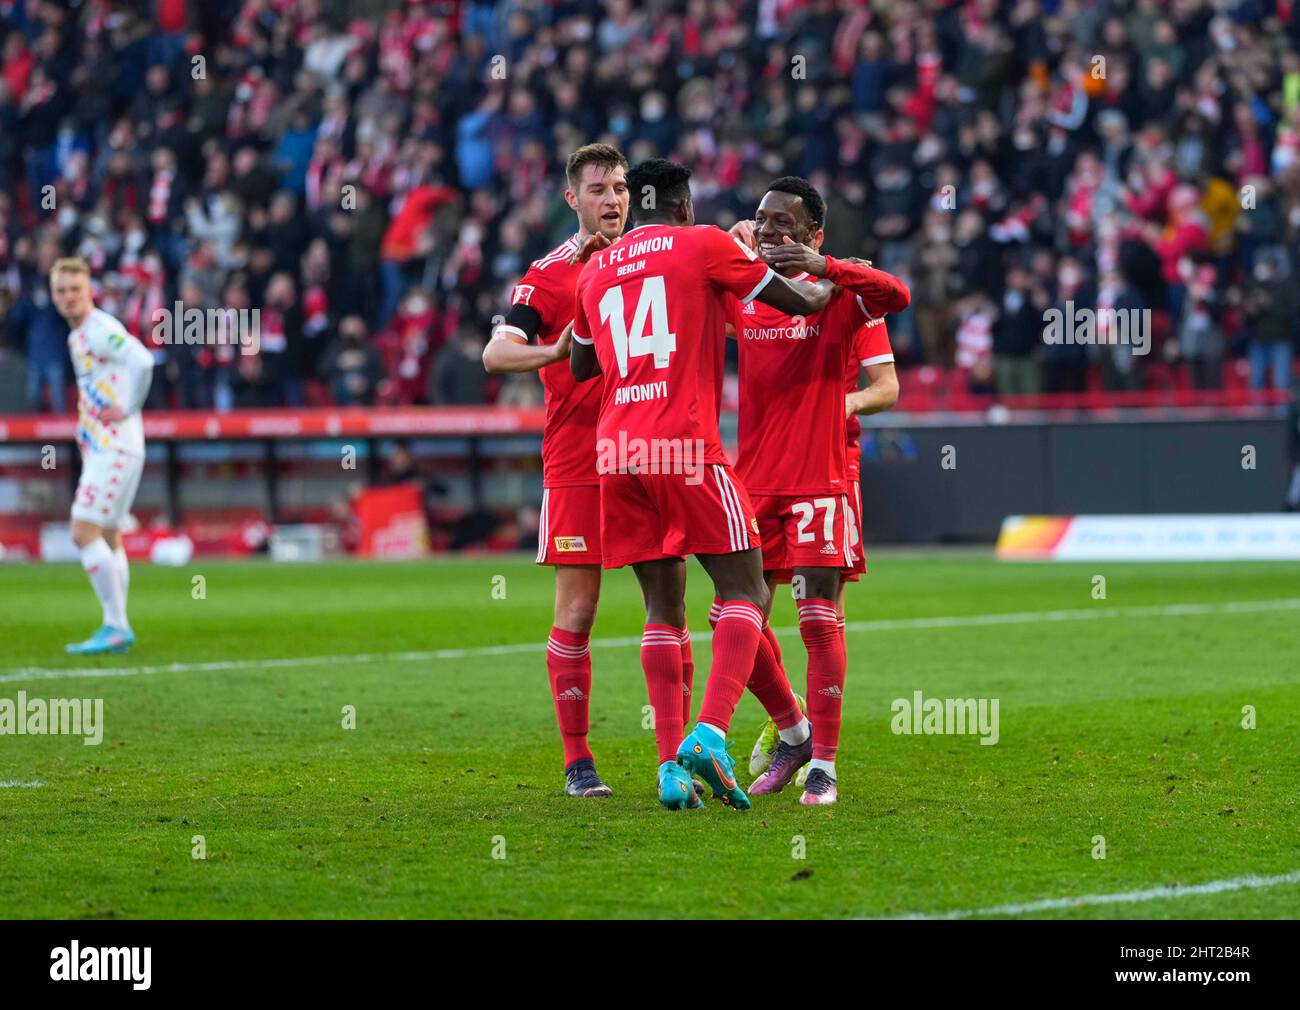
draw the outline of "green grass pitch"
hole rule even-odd
[[[4,917],[834,917],[961,913],[1098,917],[1300,917],[1300,883],[996,914],[999,906],[1290,874],[1300,869],[1300,564],[1001,565],[986,555],[877,553],[864,583],[849,588],[849,657],[837,808],[801,809],[793,787],[741,814],[711,802],[702,812],[666,813],[654,800],[655,755],[638,652],[641,606],[630,570],[607,573],[595,638],[628,640],[593,647],[592,749],[616,796],[606,802],[566,798],[542,647],[550,622],[552,575],[519,557],[398,564],[344,563],[299,566],[198,561],[185,570],[134,566],[130,608],[139,641],[131,655],[89,659],[64,656],[63,645],[94,630],[99,610],[76,566],[0,566],[0,698],[103,698],[105,735],[99,747],[68,736],[0,736],[0,909]],[[976,736],[903,736],[891,732],[891,702],[921,689],[926,697],[999,699],[1000,742],[983,747]],[[689,604],[701,692],[707,665],[708,580],[691,562]],[[793,682],[802,691],[805,657],[785,592],[774,614]],[[761,718],[756,701],[746,696],[731,730],[743,763]],[[1105,600],[1093,599],[1094,575],[1106,576]],[[343,729],[344,706],[355,706],[356,729]],[[1256,710],[1256,729],[1241,726],[1246,705]],[[207,859],[193,859],[194,836],[202,835]],[[202,574],[206,599],[195,599],[193,576]]]

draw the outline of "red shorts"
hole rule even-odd
[[[599,565],[601,561],[600,510],[600,489],[598,484],[555,487],[544,489],[539,522],[537,563],[545,565]]]
[[[850,536],[855,525],[849,496],[843,493],[836,495],[795,496],[753,495],[761,535],[764,570],[776,573],[776,582],[787,582],[795,567],[806,567],[851,569],[854,559]]]
[[[615,568],[643,561],[694,554],[727,554],[759,547],[758,526],[747,492],[725,464],[708,464],[702,470],[703,480],[692,484],[685,475],[613,473],[601,474],[601,535],[604,548],[603,568]]]

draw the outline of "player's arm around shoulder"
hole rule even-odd
[[[723,290],[735,296],[742,304],[756,300],[792,316],[806,316],[822,311],[834,293],[836,287],[828,282],[809,283],[787,280],[746,243],[744,236],[723,231],[715,226],[697,226],[696,233],[706,245],[707,256],[705,261],[709,279]]]
[[[822,279],[814,282],[790,280],[774,270],[770,282],[757,294],[756,299],[791,316],[809,316],[823,311],[837,292],[836,286],[828,280]]]
[[[910,290],[901,279],[885,271],[878,269],[869,261],[854,257],[839,259],[826,256],[826,270],[821,274],[855,294],[864,313],[874,317],[903,311],[910,303]]]
[[[828,268],[828,259],[810,247],[792,241],[787,235],[783,245],[764,255],[763,259],[775,272],[774,282],[766,289],[767,297],[759,296],[760,300],[794,316],[806,316],[823,311],[839,291],[837,285],[825,276]],[[819,280],[795,281],[785,277],[784,272],[801,272]],[[798,307],[790,309],[784,306],[794,302]]]

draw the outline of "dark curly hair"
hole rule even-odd
[[[629,172],[627,179],[630,195],[630,209],[636,220],[642,221],[667,217],[670,209],[687,203],[690,199],[689,179],[692,173],[686,166],[663,159],[649,159],[637,165]]]
[[[824,200],[815,187],[805,179],[795,176],[785,176],[772,181],[767,188],[767,192],[776,191],[783,192],[800,198],[803,206],[816,229],[824,227],[826,208]]]

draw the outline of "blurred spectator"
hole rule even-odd
[[[69,330],[66,323],[54,307],[48,284],[48,268],[57,256],[57,248],[46,247],[39,260],[42,270],[39,278],[33,278],[26,286],[26,293],[20,295],[0,320],[0,329],[10,332],[9,343],[23,350],[27,363],[27,397],[31,410],[38,412],[47,409],[43,394],[48,395],[48,409],[62,414],[67,408],[66,388],[69,376],[67,342]]]
[[[1187,289],[1187,305],[1177,331],[1177,345],[1180,355],[1190,366],[1193,387],[1197,389],[1219,388],[1222,383],[1221,367],[1224,348],[1224,338],[1221,325],[1222,311],[1215,289],[1214,267],[1205,266],[1200,268]]]
[[[379,354],[369,342],[365,322],[358,316],[347,316],[340,322],[338,338],[325,352],[321,360],[320,374],[327,387],[334,402],[340,405],[360,405],[369,406],[375,403],[377,389],[384,377],[384,369]]]
[[[1106,389],[1119,392],[1133,392],[1142,388],[1145,370],[1153,339],[1146,321],[1151,319],[1150,308],[1140,291],[1117,269],[1105,273],[1101,279],[1096,297],[1098,323],[1096,335],[1101,356],[1103,378]],[[1125,320],[1128,340],[1123,342],[1124,332],[1113,334],[1101,322],[1112,318]],[[1211,339],[1207,336],[1205,345],[1193,342],[1188,360],[1198,359],[1205,353]],[[1134,339],[1147,329],[1145,342]]]
[[[1082,266],[1074,257],[1068,256],[1061,259],[1055,270],[1055,276],[1051,277],[1053,260],[1050,254],[1042,253],[1036,259],[1034,267],[1037,281],[1044,284],[1051,283],[1056,292],[1051,308],[1063,318],[1069,318],[1072,305],[1089,306],[1097,303],[1095,297],[1086,286]],[[1088,369],[1088,349],[1086,345],[1063,341],[1048,345],[1044,350],[1044,391],[1050,393],[1079,393],[1085,389]]]
[[[303,399],[301,382],[308,362],[303,333],[303,316],[293,276],[286,271],[271,276],[265,290],[264,303],[260,316],[260,360],[273,403],[279,406],[302,406]]]
[[[483,402],[483,395],[488,377],[482,366],[482,358],[484,342],[482,337],[483,327],[468,321],[461,325],[454,339],[439,352],[430,380],[429,401],[434,404],[451,405],[465,405]]]
[[[1030,271],[1016,264],[1009,272],[1000,314],[994,327],[995,376],[998,392],[1010,394],[1037,394],[1042,390],[1037,354],[1043,346],[1044,313],[1051,306],[1047,293],[1041,284],[1035,284]]]
[[[983,293],[975,293],[963,298],[958,305],[959,322],[957,327],[955,361],[958,372],[966,377],[970,392],[988,392],[992,390],[994,380],[992,328],[996,309]]]
[[[1242,301],[1250,338],[1249,349],[1252,389],[1265,389],[1271,384],[1273,389],[1285,390],[1289,387],[1293,354],[1293,342],[1300,313],[1300,301],[1290,261],[1284,248],[1276,247],[1256,257],[1250,282],[1246,285]]]
[[[377,478],[372,482],[372,486],[388,486],[423,480],[406,439],[394,440],[392,452],[383,462]]]

